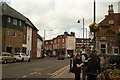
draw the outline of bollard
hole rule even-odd
[[[73,71],[72,70],[72,59],[70,59],[70,68],[69,72]]]

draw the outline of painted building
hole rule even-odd
[[[42,58],[42,41],[43,41],[41,36],[38,34],[37,41],[37,58]]]

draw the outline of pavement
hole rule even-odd
[[[53,78],[54,78],[58,80],[58,79],[61,80],[74,80],[74,73],[69,72],[70,69],[70,65],[66,66],[60,69],[54,73],[53,72],[54,75],[50,77]],[[56,75],[55,76],[55,74],[56,74]]]

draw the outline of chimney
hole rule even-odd
[[[75,38],[75,33],[73,32],[71,32],[71,36],[74,36]]]
[[[64,32],[64,36],[65,34],[67,37],[68,33],[69,32]]]
[[[108,15],[110,15],[114,13],[113,6],[112,4],[108,6],[109,10],[108,8]]]

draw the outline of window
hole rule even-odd
[[[12,36],[15,37],[16,37],[16,32],[12,32]]]
[[[8,21],[10,24],[11,20],[11,19],[12,18],[8,17]]]
[[[20,52],[20,48],[15,48],[15,52]]]
[[[109,20],[108,24],[109,23],[110,24],[114,24],[114,20]]]
[[[48,42],[45,43],[48,44]]]
[[[9,30],[7,33],[8,37],[10,34]]]
[[[21,26],[22,25],[22,21],[19,21],[19,25]]]
[[[54,43],[56,43],[56,40],[54,40]]]
[[[64,40],[63,38],[63,42],[64,44]]]
[[[30,36],[28,34],[28,42],[30,40]]]
[[[17,25],[17,19],[13,19],[13,24],[16,25]]]
[[[106,53],[106,44],[101,44],[101,53]]]
[[[52,40],[51,43],[52,44],[53,44]]]
[[[25,34],[23,37],[24,41],[25,39]]]
[[[100,37],[100,40],[106,40],[106,37]]]

